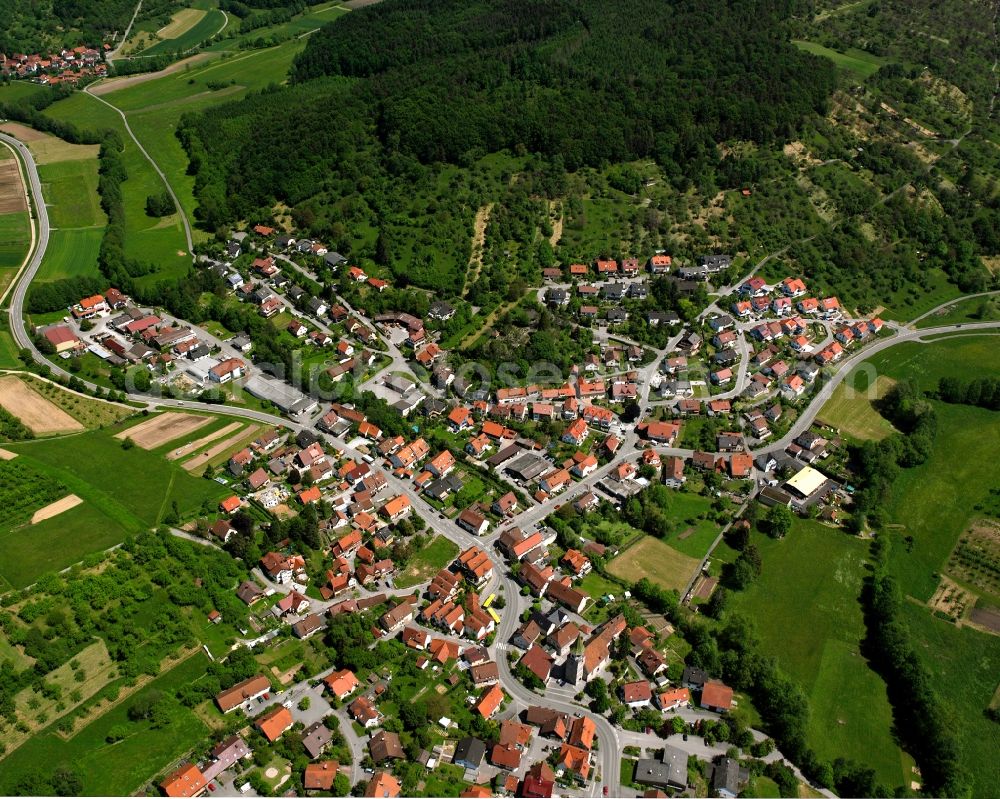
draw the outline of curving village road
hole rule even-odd
[[[497,568],[489,590],[502,588],[507,604],[491,651],[500,669],[503,685],[518,707],[540,704],[574,715],[586,712],[585,708],[574,701],[569,690],[550,686],[543,696],[527,689],[512,674],[506,657],[507,644],[527,603],[520,593],[520,586],[507,574]],[[11,331],[19,347],[29,349],[37,361],[48,365],[54,374],[69,377],[69,372],[52,363],[39,352],[25,326],[24,304],[27,291],[45,255],[49,240],[50,226],[36,164],[30,152],[19,140],[1,133],[0,139],[13,145],[23,161],[36,211],[38,232],[36,248],[12,291],[10,309]],[[926,328],[918,331],[896,326],[896,336],[880,340],[845,359],[784,437],[754,449],[758,453],[782,449],[811,425],[824,402],[856,364],[899,343],[910,341],[924,342],[929,337],[944,333],[989,331],[1000,328],[1000,322],[983,322]],[[613,795],[620,791],[620,753],[624,745],[662,746],[663,740],[656,736],[616,729],[605,717],[593,715],[599,735],[599,777],[591,785],[592,795],[599,795],[605,787]],[[425,501],[412,485],[386,471],[385,475],[393,491],[407,496],[432,530],[464,548],[474,545],[489,547],[500,534],[496,531],[482,539],[467,533],[443,517]],[[227,406],[204,406],[196,402],[151,397],[134,393],[128,395],[132,401],[144,403],[152,410],[172,408],[200,409],[284,427],[295,432],[316,427],[313,421],[293,422],[273,414]],[[623,445],[613,462],[573,486],[574,494],[588,490],[609,473],[618,460],[634,458],[639,439],[635,431],[622,429]],[[567,498],[560,496],[532,506],[516,517],[515,523],[525,528],[541,521]],[[650,380],[661,358],[678,340],[673,338],[642,371],[640,406],[643,413],[648,412]],[[334,445],[347,456],[362,457],[344,438],[331,437]],[[661,451],[677,454],[690,454],[685,449],[657,448]],[[739,383],[746,379],[744,354]]]

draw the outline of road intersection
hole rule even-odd
[[[948,333],[978,333],[998,330],[1000,321],[938,326],[916,330],[893,324],[894,336],[880,339],[846,357],[783,437],[751,449],[754,454],[781,450],[812,424],[825,401],[858,363],[902,342],[926,342],[929,338]],[[17,345],[31,352],[35,360],[50,367],[54,374],[68,378],[71,373],[49,361],[35,346],[25,324],[24,308],[27,291],[41,264],[49,244],[50,226],[36,164],[30,152],[20,141],[2,133],[0,139],[14,146],[23,163],[36,213],[37,235],[35,248],[11,292],[10,327]],[[503,686],[518,708],[538,703],[575,716],[587,711],[564,690],[554,687],[542,695],[529,690],[512,675],[506,656],[507,644],[527,603],[513,577],[498,568],[489,589],[501,589],[508,604],[501,618],[492,653],[499,666]],[[599,795],[605,786],[614,794],[620,792],[620,754],[624,746],[661,747],[664,740],[656,736],[616,729],[606,718],[592,713],[601,743],[598,754],[600,778],[591,784],[592,794]],[[443,517],[423,499],[411,482],[403,481],[388,471],[384,474],[393,492],[406,495],[433,532],[445,537],[464,549],[474,545],[489,548],[498,535],[498,531],[479,539]],[[315,419],[296,421],[252,409],[213,406],[207,409],[199,403],[130,393],[128,399],[145,404],[150,409],[203,409],[290,429],[294,432],[315,428]],[[619,454],[611,462],[573,486],[574,494],[590,490],[624,459],[634,459],[637,447],[642,445],[634,429],[623,429]],[[658,351],[652,361],[641,369],[639,403],[642,417],[649,411],[652,378],[663,357],[676,346],[679,335]],[[561,495],[533,505],[516,517],[514,523],[526,529],[542,521],[567,499]],[[739,396],[746,384],[748,354],[745,334],[739,336],[741,364],[734,389],[718,397]],[[342,437],[331,436],[333,445],[347,457],[365,458]],[[406,361],[396,348],[391,346],[392,369],[406,368]],[[657,447],[664,454],[690,455],[689,449]],[[721,311],[713,304],[705,313]],[[683,717],[697,713],[685,711]]]

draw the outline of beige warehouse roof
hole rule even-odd
[[[820,488],[826,480],[826,476],[811,466],[806,466],[790,479],[786,482],[786,486],[802,496],[807,497]]]

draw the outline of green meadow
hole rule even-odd
[[[41,474],[58,481],[85,503],[41,524],[15,530],[4,526],[0,515],[0,536],[5,540],[0,552],[0,575],[12,586],[31,584],[42,573],[63,568],[81,560],[87,555],[121,542],[125,536],[160,524],[176,502],[181,518],[215,508],[218,501],[229,493],[225,487],[213,481],[189,474],[176,463],[136,447],[126,450],[114,436],[121,426],[69,436],[4,445]]]
[[[92,227],[75,229],[56,229],[50,235],[49,244],[36,278],[40,282],[56,280],[69,277],[93,275],[98,274],[97,260],[103,235],[103,227]]]
[[[11,270],[11,275],[22,264],[27,254],[30,241],[30,224],[28,215],[25,211],[5,214],[0,214],[0,270]],[[0,273],[0,290],[7,284]]]
[[[885,64],[890,63],[892,59],[883,58],[856,48],[847,48],[842,52],[828,48],[815,42],[797,40],[792,43],[802,50],[832,60],[838,68],[858,79],[862,80],[872,75]]]
[[[100,199],[97,192],[98,178],[98,165],[95,159],[75,159],[39,165],[39,175],[42,183],[43,193],[48,199],[48,210],[51,227],[58,229],[103,227],[107,219],[100,205]]]
[[[130,257],[155,264],[158,271],[139,279],[150,282],[183,274],[189,268],[189,258],[186,254],[186,243],[180,218],[177,214],[160,219],[148,217],[145,212],[146,197],[164,192],[164,184],[151,165],[127,135],[121,118],[115,111],[87,93],[78,92],[65,99],[54,103],[46,109],[46,114],[91,130],[116,130],[124,142],[124,157],[128,178],[122,185],[126,219],[126,254]]]
[[[178,36],[174,38],[162,40],[143,50],[142,55],[157,55],[192,49],[199,46],[206,40],[215,35],[223,26],[226,21],[225,15],[218,9],[209,9],[205,15],[191,28]]]
[[[754,540],[763,561],[763,573],[747,590],[733,594],[734,609],[753,620],[764,652],[777,658],[783,670],[800,684],[810,701],[809,743],[821,758],[849,757],[876,770],[879,781],[891,788],[907,783],[908,760],[892,738],[892,709],[882,679],[870,668],[859,650],[866,631],[859,601],[868,551],[867,543],[816,522],[797,519],[791,533],[780,541],[758,535]]]

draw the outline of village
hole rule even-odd
[[[0,53],[0,78],[26,80],[43,85],[54,86],[65,84],[74,85],[83,79],[106,77],[108,73],[108,67],[104,60],[105,54],[113,48],[110,44],[102,44],[99,49],[81,45],[71,49],[65,48],[56,53],[42,54],[14,53],[10,55]]]
[[[251,749],[248,738],[274,745],[291,732],[311,758],[301,778],[307,792],[330,792],[339,774],[371,796],[403,796],[401,762],[414,758],[429,772],[440,763],[461,768],[462,796],[618,795],[620,784],[633,784],[649,797],[690,788],[693,780],[717,796],[737,796],[749,777],[728,739],[772,762],[781,756],[764,735],[732,717],[740,699],[722,680],[671,656],[672,623],[649,613],[628,593],[589,593],[619,547],[552,527],[557,509],[584,522],[606,506],[617,511],[658,484],[676,492],[726,495],[725,528],[752,502],[816,515],[835,525],[850,497],[839,482],[815,467],[836,452],[809,402],[825,366],[889,331],[879,319],[850,320],[834,297],[811,299],[802,280],[790,277],[773,287],[753,276],[708,307],[694,327],[669,314],[650,320],[674,331],[661,350],[615,336],[613,324],[623,298],[643,295],[645,278],[635,259],[594,264],[600,287],[587,282],[589,266],[570,266],[571,283],[544,288],[539,296],[555,310],[569,309],[571,292],[596,305],[578,305],[579,318],[606,319],[597,353],[560,385],[527,384],[486,390],[457,376],[427,326],[455,313],[447,302],[434,302],[426,321],[401,312],[376,314],[368,323],[341,298],[331,302],[308,294],[286,276],[304,270],[288,256],[306,252],[378,292],[385,286],[313,241],[299,242],[259,226],[228,246],[228,262],[206,262],[239,303],[254,306],[265,320],[282,313],[281,327],[309,353],[323,353],[324,371],[334,385],[346,375],[375,396],[364,409],[349,402],[325,402],[256,368],[253,340],[244,333],[225,339],[152,308],[140,308],[114,288],[79,301],[62,321],[36,330],[58,360],[91,356],[114,368],[149,373],[142,383],[187,391],[244,390],[289,418],[231,455],[219,480],[236,491],[191,532],[223,548],[242,533],[247,515],[307,515],[317,523],[321,551],[300,553],[288,542],[264,553],[236,592],[255,620],[251,648],[272,646],[276,639],[323,639],[342,617],[359,616],[378,642],[399,642],[398,662],[359,671],[335,665],[318,674],[296,674],[291,682],[261,673],[228,688],[215,699],[221,713],[240,715],[248,724],[210,751],[174,767],[160,785],[167,796],[255,794],[255,787],[239,775],[270,758]],[[428,722],[435,733],[417,749],[389,700],[393,680],[404,673],[453,693],[451,711]],[[718,583],[707,549],[673,584],[692,608],[709,600]],[[416,534],[448,547],[408,579],[406,542]],[[679,279],[703,281],[727,260],[707,257]],[[670,257],[657,255],[645,267],[651,276],[670,272]],[[331,760],[325,753],[332,740],[342,740],[351,756]],[[377,420],[407,420],[386,431],[368,417],[375,409]],[[635,757],[620,762],[622,747]]]

